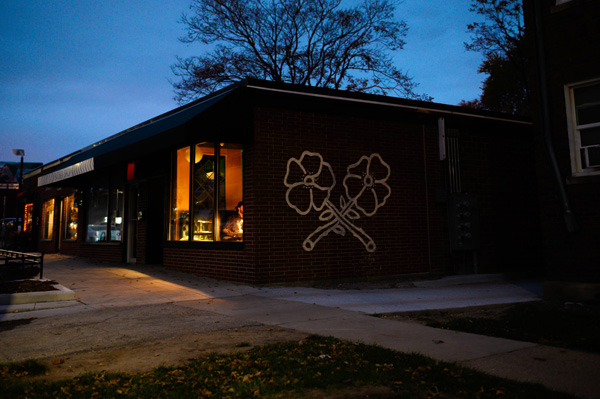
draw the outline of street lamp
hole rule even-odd
[[[19,188],[19,192],[21,189],[21,188],[23,180],[23,158],[25,154],[25,151],[22,149],[14,149],[13,148],[12,153],[17,156],[21,156],[20,171]]]
[[[23,160],[25,153],[26,152],[22,149],[13,149],[12,152],[14,155],[19,156],[21,157],[20,164],[20,169],[19,186],[18,191],[20,192],[22,188],[23,180]],[[20,224],[19,220],[18,207],[18,200],[17,203],[17,210],[16,219],[17,231],[18,231]]]

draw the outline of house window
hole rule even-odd
[[[75,205],[75,195],[73,194],[69,196],[64,198],[63,203],[63,207],[65,214],[64,237],[65,240],[77,240],[78,213],[78,209]]]
[[[118,242],[122,241],[123,212],[123,187],[113,182],[109,183],[108,179],[99,179],[89,189],[88,193],[87,232],[87,236],[86,241],[90,243],[103,242]]]
[[[242,145],[203,142],[187,147],[180,148],[174,153],[172,166],[169,241],[180,241],[212,242],[217,241],[243,241],[243,222]]]
[[[42,222],[42,239],[46,240],[50,240],[53,238],[54,216],[54,206],[55,202],[53,198],[43,203]]]
[[[596,81],[567,86],[565,92],[566,93],[572,170],[573,176],[596,175],[600,174],[600,79]]]

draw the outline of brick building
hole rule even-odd
[[[344,278],[374,278],[399,274],[531,271],[540,267],[540,237],[537,199],[531,123],[524,119],[440,104],[252,80],[246,80],[134,127],[36,170],[27,176],[28,201],[37,211],[38,250],[85,256],[121,262],[154,263],[215,278],[258,284]]]
[[[530,33],[532,52],[537,58],[531,73],[534,77],[537,108],[539,112],[534,119],[536,133],[541,220],[542,225],[544,262],[547,272],[546,288],[550,294],[562,295],[568,291],[584,298],[597,298],[600,293],[600,55],[599,47],[600,39],[600,2],[588,0],[549,0],[535,1],[525,0],[524,5],[526,27]]]

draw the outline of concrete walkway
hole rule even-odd
[[[591,354],[528,343],[431,328],[416,324],[383,319],[369,316],[374,313],[445,308],[539,300],[540,288],[537,284],[515,285],[497,275],[468,276],[418,282],[404,288],[353,290],[325,290],[299,287],[259,288],[222,282],[177,272],[160,267],[119,265],[49,254],[45,262],[45,277],[55,280],[75,292],[76,300],[34,305],[0,305],[0,321],[48,318],[69,315],[79,318],[97,311],[110,309],[121,310],[151,305],[163,312],[171,308],[166,304],[176,304],[178,309],[187,309],[191,315],[211,314],[234,327],[246,323],[258,323],[298,330],[303,332],[374,344],[399,351],[420,353],[439,360],[454,362],[502,377],[540,383],[554,389],[571,393],[583,398],[600,398],[600,355]],[[55,340],[47,345],[59,345],[60,341]],[[139,334],[150,334],[147,327]],[[0,350],[0,358],[7,355]],[[78,345],[86,346],[83,339]]]

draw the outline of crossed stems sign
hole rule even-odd
[[[336,183],[334,174],[330,164],[324,161],[320,154],[308,151],[304,151],[299,159],[289,158],[287,165],[287,170],[284,183],[288,189],[286,193],[286,200],[289,206],[302,215],[306,215],[312,210],[323,211],[319,216],[319,221],[328,222],[320,226],[305,239],[302,247],[307,251],[312,251],[320,240],[331,232],[344,236],[347,230],[362,243],[368,252],[376,251],[376,245],[372,238],[361,228],[355,225],[354,221],[361,218],[359,211],[366,216],[373,216],[380,207],[384,205],[391,194],[391,189],[387,183],[390,173],[389,165],[383,161],[379,154],[372,154],[368,156],[363,156],[355,163],[349,166],[343,182],[347,198],[340,195],[340,205],[339,210],[330,200],[330,193]],[[308,202],[303,200],[308,194]]]

